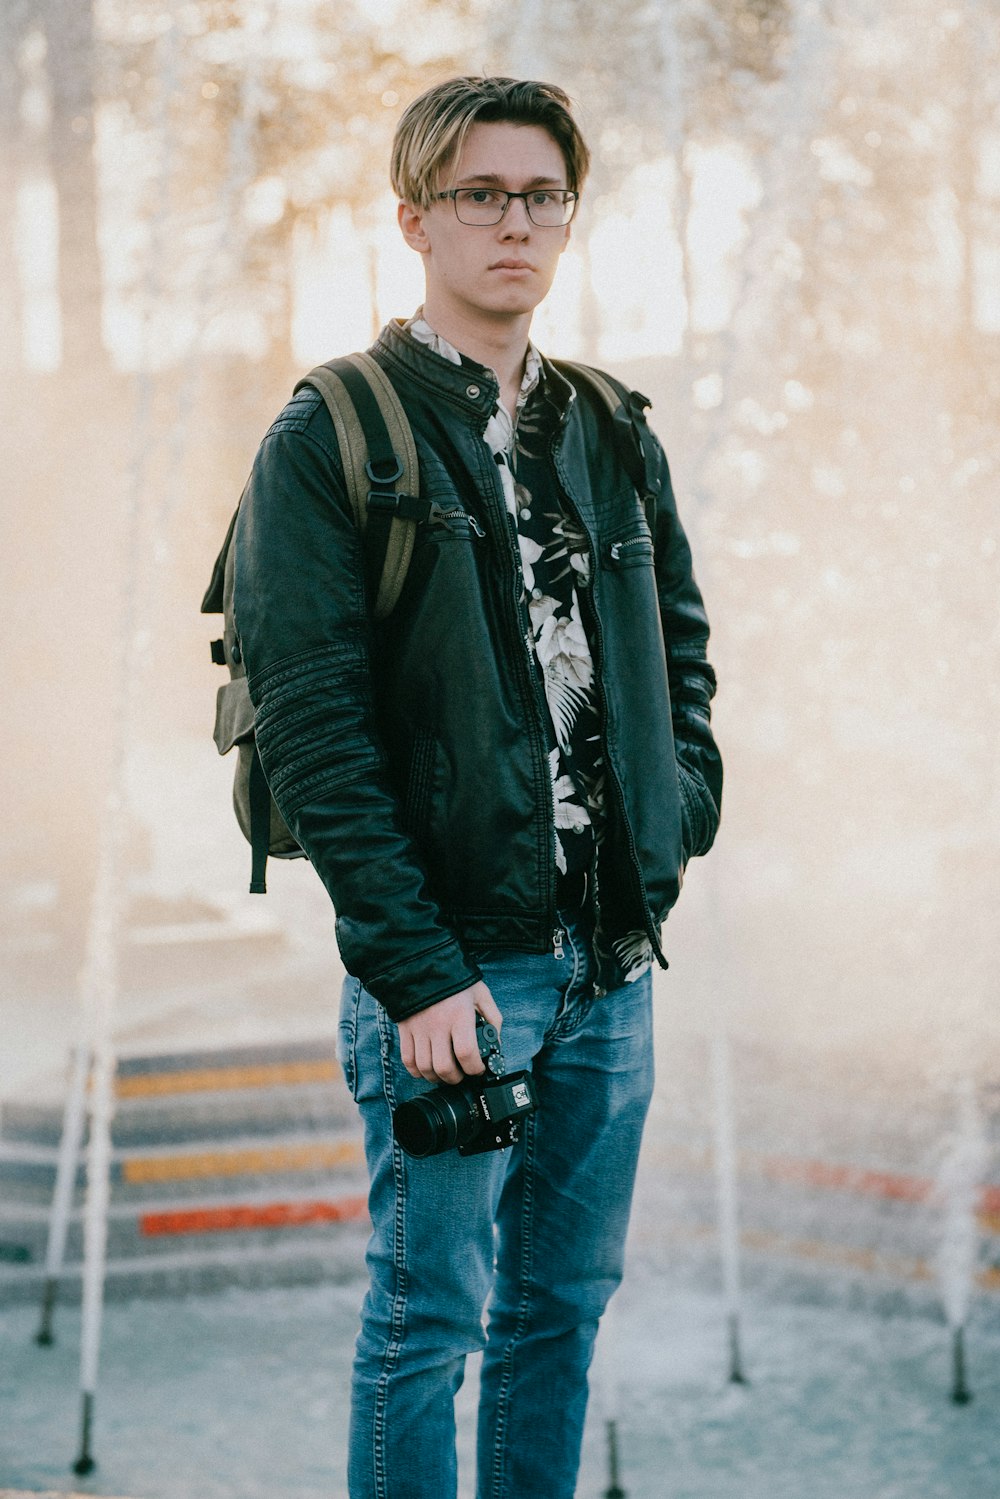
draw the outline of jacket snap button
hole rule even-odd
[[[480,393],[480,386],[471,383],[467,388],[466,393],[470,399],[474,399],[478,397]]]
[[[606,990],[599,985],[595,984],[593,988],[593,994],[596,999],[600,999],[606,996]]]

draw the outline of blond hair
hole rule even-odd
[[[568,189],[581,190],[589,167],[590,154],[571,112],[571,100],[557,85],[495,76],[462,76],[435,85],[413,100],[402,114],[395,133],[391,162],[391,184],[400,199],[421,207],[428,207],[439,187],[442,170],[459,158],[468,131],[473,123],[507,123],[538,126],[547,131],[561,150],[566,168]]]

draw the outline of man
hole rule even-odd
[[[709,849],[718,821],[722,774],[708,719],[715,678],[705,659],[708,626],[659,447],[649,516],[622,463],[619,425],[583,379],[576,387],[529,344],[530,317],[551,286],[586,175],[589,154],[561,89],[501,78],[457,78],[429,90],[402,114],[392,163],[402,234],[425,266],[426,298],[416,318],[387,326],[371,351],[396,388],[416,437],[421,494],[438,507],[420,528],[402,596],[388,619],[375,623],[332,422],[318,393],[306,387],[284,410],[262,442],[236,531],[235,621],[256,713],[257,741],[273,797],[332,895],[345,968],[339,1043],[346,1078],[362,1112],[371,1185],[370,1280],[355,1357],[349,1465],[351,1499],[451,1499],[456,1489],[454,1402],[467,1354],[483,1346],[478,1451],[479,1499],[569,1499],[575,1488],[590,1361],[599,1318],[619,1279],[640,1135],[652,1087],[651,961],[663,963],[658,928],[677,897],[686,860]],[[531,1068],[539,1106],[511,1150],[410,1159],[393,1140],[391,1111],[420,1092],[482,1073],[475,1015],[500,1028],[508,1069]]]

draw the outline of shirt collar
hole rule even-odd
[[[462,355],[456,347],[433,329],[423,316],[422,306],[404,326],[404,331],[410,334],[415,340],[428,347],[452,364],[462,365]],[[525,369],[516,404],[518,413],[530,395],[539,387],[543,374],[541,357],[534,345],[529,342],[526,356]],[[495,370],[490,369],[490,373],[499,381]]]

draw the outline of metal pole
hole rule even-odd
[[[943,1210],[942,1233],[938,1256],[938,1270],[943,1302],[951,1337],[952,1377],[951,1400],[957,1404],[968,1404],[973,1398],[966,1379],[965,1332],[973,1294],[979,1245],[977,1205],[988,1157],[988,1150],[973,1079],[967,1074],[958,1080],[955,1124],[946,1149],[938,1177],[938,1194]]]
[[[50,1213],[46,1259],[46,1271],[39,1328],[35,1341],[42,1346],[51,1346],[54,1341],[52,1327],[54,1311],[65,1254],[65,1248],[86,1116],[86,1088],[90,1062],[90,1053],[87,1041],[83,1040],[74,1048]]]
[[[953,1403],[963,1405],[970,1403],[973,1397],[967,1383],[966,1374],[964,1339],[964,1325],[960,1325],[953,1329],[952,1351],[953,1371],[953,1380],[951,1396]]]
[[[618,1459],[617,1424],[616,1419],[609,1419],[606,1423],[606,1430],[608,1450],[609,1478],[609,1486],[604,1492],[603,1499],[627,1499],[626,1491],[620,1486],[619,1478]]]

